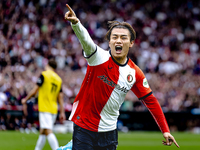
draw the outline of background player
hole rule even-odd
[[[121,22],[115,21],[109,22],[110,28],[106,35],[109,42],[110,51],[105,51],[94,43],[86,30],[82,25],[73,10],[67,5],[69,10],[65,15],[65,19],[71,22],[72,27],[81,44],[84,51],[84,55],[88,62],[88,66],[86,75],[79,92],[73,104],[73,108],[69,119],[75,123],[73,135],[73,150],[94,150],[98,149],[107,150],[116,150],[118,143],[118,137],[116,127],[117,119],[119,115],[119,109],[124,100],[126,94],[130,89],[138,97],[149,110],[153,116],[163,134],[166,141],[162,141],[164,145],[170,145],[174,142],[177,147],[179,146],[172,135],[170,133],[169,128],[161,108],[157,100],[154,96],[142,71],[127,57],[129,50],[134,44],[136,36],[135,32],[131,25],[125,22]]]
[[[63,95],[61,86],[62,84],[62,79],[56,74],[55,70],[57,66],[56,62],[53,60],[49,60],[48,65],[46,65],[45,70],[41,74],[37,81],[37,83],[27,96],[23,99],[22,100],[22,104],[24,104],[25,105],[27,100],[29,99],[39,91],[38,96],[38,106],[39,116],[40,130],[40,134],[36,145],[35,150],[41,150],[45,144],[47,138],[48,142],[53,150],[55,150],[59,147],[58,142],[55,135],[54,135],[52,131],[55,120],[56,120],[58,108],[57,101],[59,102],[60,106],[60,113],[59,118],[62,123],[65,119],[65,113],[63,105]]]

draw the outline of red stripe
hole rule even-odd
[[[111,94],[115,87],[116,86],[111,86],[117,84],[119,77],[119,66],[115,64],[111,58],[110,56],[110,59],[106,62],[100,65],[96,66],[88,66],[86,75],[79,93],[76,98],[75,101],[79,100],[79,104],[73,117],[72,120],[76,124],[86,129],[93,131],[98,131],[98,126],[101,118],[100,114],[102,110],[106,104],[109,99]],[[103,76],[105,77],[103,78],[99,78]]]

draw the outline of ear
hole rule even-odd
[[[134,41],[131,41],[129,46],[130,48],[134,45]]]
[[[109,42],[109,48],[110,46],[110,40]]]

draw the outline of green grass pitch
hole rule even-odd
[[[119,144],[117,150],[175,150],[179,149],[173,144],[172,146],[166,146],[162,145],[162,139],[163,141],[162,133],[160,132],[142,132],[136,131],[138,132],[119,133]],[[34,150],[35,144],[37,140],[39,134],[29,133],[31,134],[22,133],[15,131],[0,131],[0,150]],[[200,149],[200,134],[195,134],[184,132],[175,132],[173,133],[172,133],[179,145],[181,150],[196,150]],[[59,142],[59,145],[64,145],[69,141],[71,140],[72,134],[68,133],[69,134],[56,134],[56,136]],[[51,150],[50,146],[49,146],[47,141],[46,140],[46,144],[43,150]]]

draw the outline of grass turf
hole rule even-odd
[[[162,142],[163,138],[161,132],[130,132],[126,133],[119,133],[119,144],[117,150],[170,150],[177,150],[177,148],[174,144],[171,146],[166,146],[162,145]],[[14,131],[0,131],[0,149],[3,150],[34,150],[35,144],[37,140],[39,134],[29,133],[31,134],[22,133]],[[195,150],[200,149],[200,136],[199,134],[195,134],[183,132],[174,132],[176,133],[172,133],[179,145],[181,150]],[[56,134],[56,136],[59,142],[59,145],[64,145],[69,141],[71,140],[72,135],[68,133],[69,134]],[[49,147],[48,142],[47,141],[43,150],[51,150],[50,145]]]

